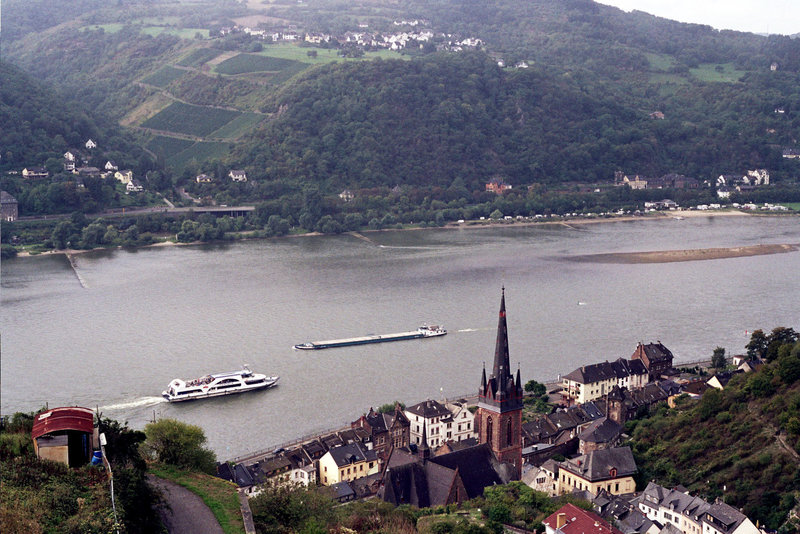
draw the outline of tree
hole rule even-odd
[[[503,214],[499,209],[495,209],[490,215],[490,218],[494,220],[498,220],[502,218],[503,218]]]
[[[530,380],[525,384],[524,389],[527,392],[531,393],[535,396],[541,396],[546,394],[546,387],[544,384],[540,383],[535,380]]]
[[[752,333],[750,341],[746,346],[748,356],[752,359],[756,358],[761,359],[765,357],[768,344],[768,338],[760,328]]]
[[[164,463],[187,469],[199,470],[210,474],[214,474],[216,459],[215,454],[202,446],[207,442],[203,431],[199,426],[187,424],[174,419],[167,418],[146,425],[144,431],[147,437],[141,447],[144,456]]]
[[[720,369],[726,367],[725,349],[719,346],[714,349],[713,354],[711,361],[711,366],[716,369]]]

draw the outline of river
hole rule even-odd
[[[752,330],[800,325],[800,252],[680,263],[624,264],[568,261],[572,256],[599,253],[741,246],[768,243],[800,243],[800,217],[704,217],[564,226],[556,225],[366,233],[371,242],[348,235],[287,238],[209,245],[97,251],[74,256],[72,265],[64,255],[47,255],[3,261],[0,330],[2,334],[2,414],[66,405],[88,406],[140,429],[153,417],[171,417],[202,426],[219,459],[227,459],[354,420],[372,406],[399,400],[409,403],[476,392],[484,362],[491,366],[501,286],[506,286],[511,363],[520,366],[523,381],[552,379],[581,365],[630,356],[639,342],[663,342],[681,363],[710,357],[716,345],[741,354]],[[167,404],[159,395],[170,380],[235,369],[247,362],[254,371],[281,375],[280,386],[271,390],[198,402]],[[307,341],[411,330],[423,322],[444,324],[450,334],[440,338],[317,351],[295,351],[291,345]]]

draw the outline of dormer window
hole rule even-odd
[[[617,468],[613,467],[610,470],[610,475],[612,478],[617,476]]]

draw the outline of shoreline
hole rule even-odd
[[[440,227],[415,227],[399,229],[390,228],[377,230],[365,229],[345,233],[372,243],[368,237],[361,235],[377,232],[400,231],[420,231],[434,229],[459,230],[466,229],[482,229],[502,227],[563,226],[570,228],[583,225],[622,222],[632,222],[674,219],[678,217],[689,218],[714,217],[755,217],[788,216],[771,214],[749,213],[738,210],[728,210],[724,211],[689,211],[659,212],[637,216],[628,215],[607,217],[587,218],[576,217],[553,220],[544,219],[531,221],[479,220],[467,221],[463,223],[448,223]],[[51,250],[34,253],[23,251],[17,253],[17,257],[21,258],[62,254],[69,257],[99,250],[138,249],[172,246],[194,246],[204,244],[225,243],[253,239],[298,238],[325,235],[319,232],[308,232],[301,234],[294,234],[272,237],[255,237],[247,236],[231,241],[223,240],[204,243],[199,241],[184,243],[165,241],[132,247],[117,246],[113,247],[99,247],[91,249],[67,249]],[[590,256],[614,256],[615,254],[598,254]],[[646,254],[645,253],[618,253],[616,254]],[[636,263],[648,263],[646,260]],[[675,261],[691,261],[689,260],[671,260]],[[574,260],[578,261],[592,261],[590,260]]]

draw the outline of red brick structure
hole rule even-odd
[[[660,341],[656,343],[651,343],[646,345],[639,343],[631,358],[633,360],[637,359],[642,361],[648,370],[651,380],[655,380],[660,378],[662,374],[672,369],[673,355]]]
[[[522,465],[522,424],[523,390],[518,368],[515,379],[510,370],[504,289],[503,289],[500,311],[493,371],[488,381],[484,367],[479,394],[478,410],[475,417],[479,437],[478,441],[482,444],[487,443],[499,462],[505,462],[514,466],[513,480],[520,480]]]

